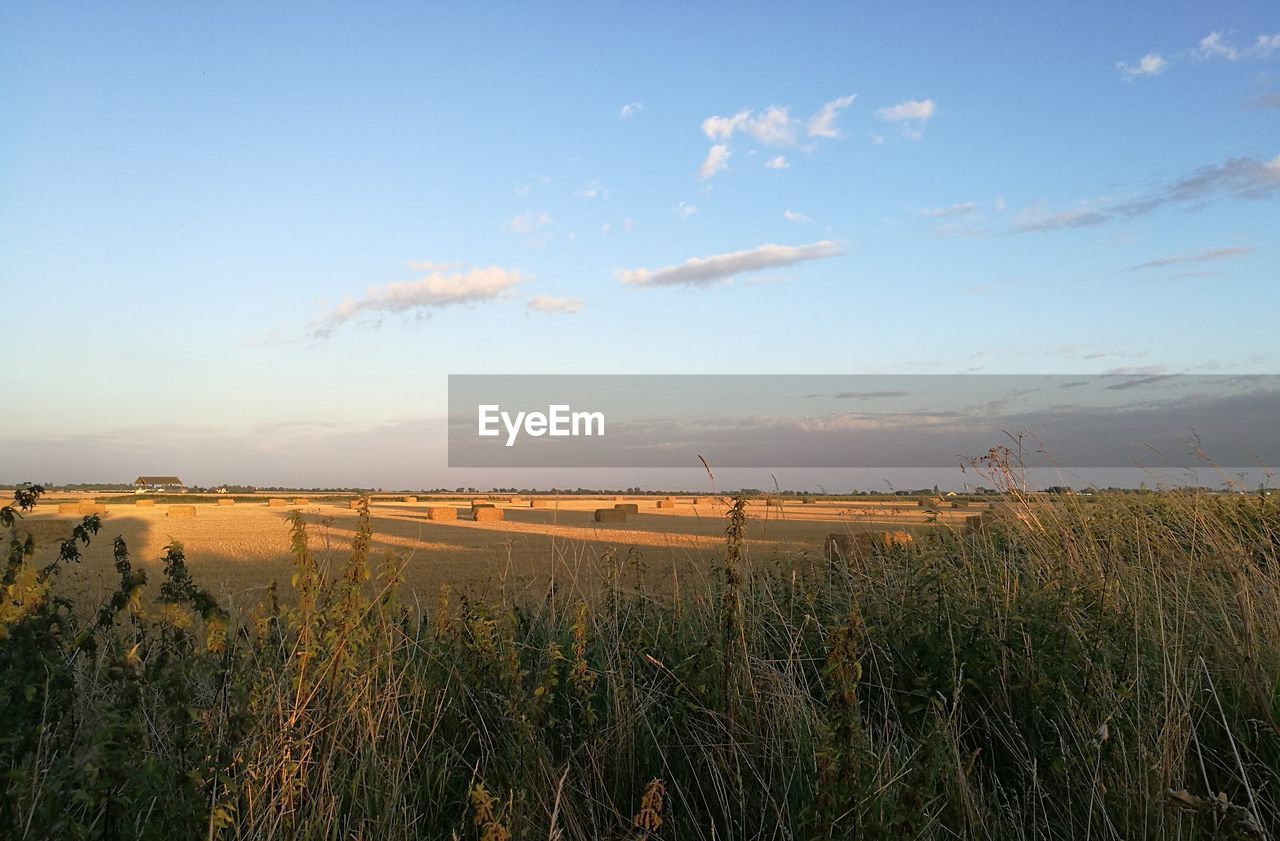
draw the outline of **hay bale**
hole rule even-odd
[[[418,501],[416,496],[404,496],[404,502],[409,503],[415,503]]]
[[[82,515],[101,515],[106,514],[106,506],[92,501],[80,501],[77,506],[77,512]]]
[[[767,507],[781,508],[783,504],[782,500],[774,497],[766,497],[762,503]]]
[[[489,507],[477,507],[473,508],[473,519],[478,522],[495,521],[503,521],[503,509],[491,506]]]
[[[673,509],[676,505],[675,501],[670,499],[662,499],[657,501],[657,507],[660,509]]]
[[[799,501],[804,505],[810,505],[815,504],[815,499],[811,497],[804,497]]]
[[[223,507],[227,507],[234,506],[237,502],[233,499],[217,499],[217,505]]]
[[[166,512],[166,517],[171,518],[192,518],[196,517],[196,507],[193,505],[170,505]]]
[[[604,508],[596,509],[594,513],[594,522],[626,522],[627,512],[620,507]]]
[[[551,508],[555,506],[555,501],[543,499],[532,499],[530,502],[530,508]]]
[[[517,496],[510,496],[505,499],[508,504],[518,504],[522,500]]]
[[[845,558],[877,551],[882,551],[911,545],[915,540],[910,533],[903,531],[877,531],[879,532],[839,533],[830,533],[824,543],[824,555],[830,560]]]
[[[268,500],[268,506],[273,508],[278,507],[287,507],[287,501],[282,498],[272,498]]]
[[[304,506],[310,504],[310,500],[307,498],[294,498],[291,502],[292,505]]]
[[[151,499],[140,499],[135,501],[135,506],[142,507],[155,507],[155,501]]]
[[[78,514],[80,503],[72,502],[70,503],[60,503],[58,506],[58,513],[63,514],[69,513],[70,514]]]
[[[639,509],[639,505],[634,503],[619,503],[614,506],[614,509],[623,512],[623,514],[638,514]]]
[[[458,508],[451,506],[431,506],[427,508],[427,519],[435,521],[453,520],[457,520]]]

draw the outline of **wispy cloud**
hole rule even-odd
[[[1192,254],[1172,256],[1149,261],[1126,267],[1126,271],[1146,270],[1188,264],[1193,264],[1223,260],[1250,253],[1254,250],[1250,247],[1229,247],[1208,250]]]
[[[619,118],[624,120],[629,119],[639,113],[644,107],[642,103],[637,101],[629,103],[623,106],[619,113]]]
[[[676,213],[682,218],[686,218],[697,213],[698,209],[696,205],[691,204],[681,201],[676,208]]]
[[[736,133],[744,133],[765,145],[782,146],[795,145],[798,122],[790,116],[789,107],[773,105],[756,115],[749,109],[744,109],[731,117],[712,116],[705,119],[701,127],[705,135],[711,140],[726,141]]]
[[[767,168],[778,170],[789,169],[790,165],[785,156],[779,155],[766,161],[763,165]]]
[[[530,310],[550,314],[577,314],[583,309],[583,301],[575,298],[561,298],[540,294],[532,298],[525,307]]]
[[[625,284],[635,286],[671,286],[682,285],[704,287],[726,280],[740,274],[793,265],[803,262],[840,256],[846,251],[841,244],[829,240],[798,246],[766,244],[753,249],[690,259],[681,264],[657,269],[620,269],[615,272],[615,278]]]
[[[1098,225],[1120,219],[1139,217],[1167,207],[1184,207],[1197,208],[1225,199],[1256,200],[1280,194],[1280,154],[1269,162],[1250,157],[1232,158],[1218,164],[1208,165],[1172,182],[1157,186],[1133,199],[1118,201],[1084,203],[1073,209],[1054,212],[1041,203],[1025,209],[1015,220],[1015,232],[1045,231]]]
[[[783,213],[784,219],[790,222],[797,223],[807,223],[812,221],[810,217],[803,213],[793,211],[787,208]]]
[[[923,100],[906,100],[896,105],[880,108],[876,113],[878,118],[886,122],[900,124],[904,135],[910,139],[921,139],[925,126],[935,113],[935,102],[931,99]]]
[[[593,179],[591,182],[575,192],[574,196],[588,199],[605,198],[608,196],[608,191],[602,187],[599,181]]]
[[[1215,31],[1201,39],[1195,52],[1200,59],[1205,60],[1212,58],[1222,58],[1232,62],[1240,58],[1240,51],[1227,43],[1223,32]]]
[[[1124,78],[1129,81],[1142,76],[1153,76],[1158,75],[1167,69],[1168,63],[1159,53],[1148,53],[1132,65],[1123,61],[1117,62],[1116,67]]]
[[[509,224],[510,229],[520,234],[528,234],[541,227],[552,224],[553,220],[547,211],[536,212],[528,211],[514,217]]]
[[[718,172],[728,168],[728,160],[731,154],[726,144],[715,144],[710,149],[707,156],[700,165],[698,171],[698,177],[703,180],[709,179]]]
[[[921,211],[926,217],[937,219],[970,216],[977,212],[977,204],[970,202],[953,204],[947,207],[925,208]]]
[[[358,317],[411,312],[420,314],[445,307],[499,300],[511,288],[526,279],[519,271],[494,266],[455,272],[434,271],[417,280],[382,284],[369,287],[362,298],[346,300],[312,325],[311,336],[325,339],[344,324]]]
[[[856,95],[847,95],[826,103],[821,108],[808,122],[807,132],[810,137],[838,138],[843,135],[834,125],[835,120],[841,112],[853,103]]]

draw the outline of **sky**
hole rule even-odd
[[[1027,4],[813,4],[800,11],[775,4],[492,4],[476,8],[397,4],[6,3],[0,6],[0,321],[9,349],[0,427],[0,481],[129,481],[139,473],[177,473],[189,482],[414,487],[484,484],[492,475],[446,468],[444,424],[448,374],[1273,373],[1280,358],[1273,317],[1280,309],[1280,9],[1273,3]],[[563,473],[524,472],[496,484],[526,486],[575,478]],[[673,481],[641,474],[600,476],[625,486]]]

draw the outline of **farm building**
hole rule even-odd
[[[178,476],[139,476],[133,483],[136,492],[156,491],[179,492],[185,490],[185,486]]]

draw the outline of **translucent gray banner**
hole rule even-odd
[[[997,446],[1021,447],[1026,464],[1072,467],[1191,467],[1212,463],[1227,468],[1262,468],[1280,465],[1280,375],[450,375],[449,380],[449,467],[691,467],[705,460],[714,467],[881,468],[954,467]]]

